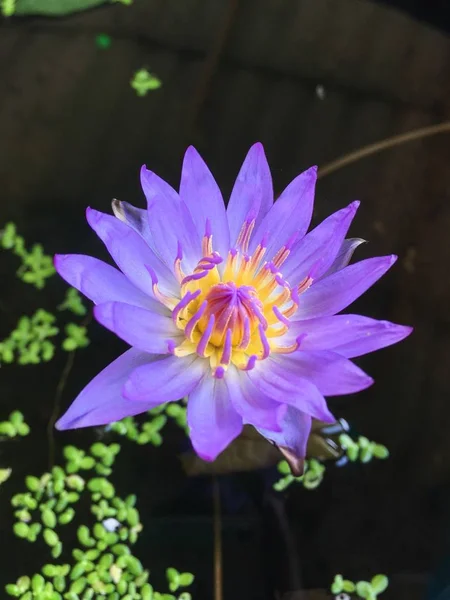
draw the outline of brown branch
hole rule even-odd
[[[73,367],[76,351],[74,350],[69,352],[66,362],[57,385],[54,400],[52,413],[48,422],[47,428],[48,444],[48,461],[50,470],[54,466],[55,458],[55,450],[54,427],[59,414],[61,397],[71,371]]]
[[[220,489],[218,477],[213,474],[213,506],[214,546],[214,600],[223,600],[223,588],[222,565],[222,534],[221,530],[222,526],[221,521],[221,512]]]
[[[54,466],[55,458],[55,450],[54,427],[60,411],[60,404],[63,392],[67,383],[68,378],[74,365],[76,350],[73,350],[68,353],[67,359],[56,388],[53,405],[53,409],[47,425],[48,451],[48,462],[50,470]],[[92,313],[89,313],[81,323],[82,328],[88,326],[92,319]]]
[[[363,147],[355,151],[345,155],[338,159],[327,164],[323,167],[319,168],[319,172],[318,177],[324,177],[344,167],[365,157],[410,141],[414,141],[420,139],[443,132],[450,132],[450,121],[422,128],[403,134],[397,135]]]

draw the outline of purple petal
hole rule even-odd
[[[347,207],[334,213],[294,245],[288,257],[281,267],[284,278],[289,281],[291,285],[298,285],[305,277],[310,276],[317,280],[333,263],[346,235],[360,202],[353,202]]]
[[[176,191],[166,182],[157,175],[151,171],[146,169],[145,165],[143,165],[140,172],[141,185],[148,203],[156,197],[160,197],[164,203],[168,199],[172,201],[179,201],[179,197]]]
[[[349,360],[336,353],[324,350],[311,352],[301,351],[281,355],[272,360],[271,378],[274,374],[280,377],[283,375],[297,385],[297,379],[305,378],[314,384],[322,395],[328,396],[343,395],[358,392],[373,384],[373,379]],[[314,417],[315,415],[305,408],[304,411]],[[335,422],[334,417],[328,422]],[[321,416],[316,416],[320,419],[324,420]]]
[[[124,384],[134,368],[150,363],[158,358],[131,348],[101,371],[83,390],[56,424],[56,429],[63,430],[102,425],[117,421],[127,416],[132,416],[143,412],[150,408],[141,402],[132,402],[124,398],[121,393]]]
[[[230,395],[224,380],[207,375],[189,396],[187,408],[187,420],[189,427],[189,433],[191,441],[196,452],[203,460],[212,461],[241,433],[243,426],[243,421],[234,408],[230,399]]]
[[[152,278],[146,266],[151,267],[158,277],[161,288],[164,292],[175,295],[179,292],[179,287],[173,275],[150,248],[143,238],[139,235],[129,226],[113,216],[88,208],[86,213],[89,224],[104,243],[112,257],[120,269],[134,285],[149,295],[153,296]]]
[[[77,289],[96,304],[112,301],[124,302],[156,311],[166,314],[166,309],[158,302],[148,296],[136,287],[117,269],[93,257],[82,255],[56,255],[54,261],[56,270],[64,280]]]
[[[267,251],[265,255],[265,260],[270,260],[279,249],[291,239],[294,233],[300,238],[304,236],[309,226],[311,220],[314,200],[315,185],[317,177],[317,167],[312,167],[300,175],[289,184],[262,221],[255,233],[250,246],[250,252],[254,251],[259,243],[268,235]]]
[[[211,172],[195,148],[191,146],[186,151],[183,164],[180,187],[180,197],[187,205],[197,230],[200,240],[205,234],[208,219],[213,235],[213,248],[223,257],[227,256],[230,246],[228,223],[224,204],[221,192]]]
[[[229,225],[231,246],[235,245],[243,224],[246,220],[256,219],[255,230],[273,205],[273,190],[271,174],[262,144],[257,142],[251,147],[237,176],[227,208],[227,216]]]
[[[329,317],[299,321],[292,321],[286,338],[285,345],[292,343],[300,336],[305,335],[301,343],[301,349],[305,351],[316,350],[330,350],[347,358],[354,358],[394,344],[407,337],[413,331],[411,327],[399,325],[386,321],[380,321],[358,315],[336,315]]]
[[[241,416],[246,424],[250,424],[256,427],[261,427],[275,431],[280,431],[280,426],[279,422],[286,409],[273,399],[269,397],[254,385],[245,372],[232,367],[227,370],[225,378],[234,407]]]
[[[311,427],[311,417],[289,405],[282,422],[282,431],[277,433],[258,428],[259,433],[277,446],[289,463],[292,471],[295,476],[300,476],[303,472],[303,460],[306,455],[306,449]]]
[[[326,277],[342,269],[348,265],[357,247],[366,242],[366,241],[360,238],[350,238],[343,241],[342,245],[334,261],[326,273],[323,274],[322,278]]]
[[[182,358],[171,355],[155,363],[139,367],[133,371],[124,386],[122,392],[125,397],[132,401],[138,401],[155,406],[167,402],[178,400],[191,393],[206,373],[210,364],[196,355],[192,355]]]
[[[257,363],[254,369],[248,372],[248,377],[260,391],[280,403],[290,405],[313,417],[326,422],[334,422],[335,419],[328,409],[325,399],[315,384],[304,371],[296,371],[285,359],[288,355],[279,355],[279,357],[271,357],[267,360]]]
[[[157,314],[142,308],[119,302],[108,302],[95,307],[94,314],[97,320],[105,327],[113,332],[128,344],[145,352],[157,354],[167,354],[169,350],[169,341],[180,337],[180,330],[173,324],[173,320],[168,316]]]
[[[112,208],[114,216],[131,227],[144,238],[148,245],[152,248],[152,241],[148,223],[148,218],[147,211],[143,209],[140,209],[126,202],[115,199],[112,202]]]
[[[389,256],[370,258],[348,266],[326,278],[322,279],[314,284],[300,296],[300,304],[295,319],[308,319],[333,315],[344,309],[360,296],[378,280],[395,263],[397,256]]]
[[[149,226],[156,250],[167,265],[173,265],[181,249],[183,258],[182,263],[186,273],[192,273],[202,256],[200,237],[198,233],[186,204],[180,200],[173,200],[167,197],[154,197],[148,204]]]

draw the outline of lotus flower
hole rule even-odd
[[[147,211],[114,200],[113,216],[88,208],[87,221],[107,247],[118,269],[88,255],[56,255],[55,267],[63,278],[95,303],[95,319],[132,347],[103,370],[83,390],[57,424],[59,430],[107,424],[187,396],[187,416],[191,442],[199,457],[212,462],[240,433],[244,424],[250,424],[283,451],[295,472],[300,472],[312,418],[331,423],[335,421],[324,397],[354,393],[369,387],[374,381],[350,360],[399,341],[410,333],[411,328],[358,315],[339,314],[391,268],[397,257],[392,255],[367,259],[347,266],[361,239],[344,239],[359,205],[357,201],[331,215],[309,233],[317,171],[315,166],[294,178],[274,204],[271,175],[261,143],[252,146],[238,175],[226,208],[214,177],[196,150],[190,146],[185,154],[179,193],[155,174],[142,166],[141,181],[147,201]]]

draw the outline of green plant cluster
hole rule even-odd
[[[302,476],[298,477],[292,476],[289,464],[285,461],[281,461],[278,465],[278,471],[284,476],[274,484],[273,487],[276,491],[283,491],[294,482],[300,482],[304,488],[309,490],[316,489],[322,481],[325,470],[325,466],[317,460],[312,458],[305,461],[304,472]]]
[[[23,282],[31,284],[40,290],[44,287],[47,279],[55,273],[52,257],[48,255],[44,254],[43,248],[41,244],[34,244],[29,251],[26,249],[23,236],[18,236],[15,223],[8,222],[0,235],[0,244],[3,249],[10,250],[20,259],[22,263],[16,273]]]
[[[29,425],[25,422],[23,414],[19,411],[13,411],[9,416],[8,420],[0,422],[0,438],[5,437],[9,438],[13,438],[19,436],[23,437],[28,435],[30,431]]]
[[[146,69],[142,68],[135,73],[131,81],[131,87],[135,90],[137,95],[141,97],[146,95],[149,91],[157,89],[161,87],[162,83],[157,77],[152,74]]]
[[[60,311],[67,310],[79,316],[85,316],[87,313],[87,309],[83,302],[82,298],[79,293],[75,288],[68,288],[63,302],[56,308]]]
[[[107,426],[107,430],[112,431],[140,445],[151,444],[155,446],[159,446],[163,443],[162,430],[168,421],[168,417],[172,419],[175,423],[187,433],[186,405],[183,401],[178,403],[173,402],[158,406],[147,412],[147,420],[141,424],[133,417],[128,417]]]
[[[28,476],[25,480],[27,491],[12,497],[12,502],[17,520],[13,527],[14,533],[19,537],[34,543],[40,535],[48,546],[53,559],[58,559],[63,551],[63,543],[60,535],[62,529],[76,518],[76,507],[84,492],[90,494],[90,510],[94,523],[90,526],[81,524],[77,529],[78,547],[72,550],[73,561],[69,563],[44,565],[40,573],[21,577],[17,581],[6,586],[7,593],[22,600],[177,600],[172,594],[163,594],[154,590],[149,581],[149,573],[130,549],[135,544],[142,529],[139,512],[136,507],[136,496],[131,495],[124,499],[117,496],[114,486],[108,478],[120,449],[120,444],[105,444],[97,442],[86,452],[74,446],[66,446],[63,452],[65,460],[64,467],[57,466],[40,477]],[[169,590],[173,592],[192,584],[194,577],[191,573],[180,573],[172,567],[167,570]],[[178,600],[192,600],[189,592],[181,592]]]
[[[362,581],[354,582],[350,580],[344,579],[342,575],[338,574],[337,573],[331,586],[331,591],[334,595],[338,595],[342,593],[346,593],[350,594],[355,593],[361,598],[368,600],[376,600],[377,597],[386,590],[389,584],[389,581],[387,576],[380,574],[375,575],[370,582],[366,581]]]
[[[55,345],[52,340],[59,332],[54,314],[39,308],[31,317],[25,316],[20,318],[15,329],[4,340],[0,341],[0,363],[37,364],[51,360],[55,353]],[[56,273],[51,257],[44,254],[41,244],[35,244],[30,251],[26,250],[23,237],[18,235],[14,223],[8,223],[0,233],[0,245],[3,249],[10,250],[22,260],[22,264],[16,273],[22,281],[32,284],[39,289],[43,288],[47,279]],[[86,327],[70,322],[65,327],[65,337],[62,342],[62,348],[67,351],[72,351],[89,345]],[[73,288],[69,288],[62,303],[57,307],[59,311],[67,310],[78,316],[86,316],[87,310],[78,291]]]
[[[342,449],[345,451],[346,455],[351,462],[359,461],[363,463],[369,463],[374,457],[380,459],[385,459],[389,457],[389,451],[385,446],[376,443],[363,436],[358,437],[357,441],[353,440],[348,434],[344,433],[339,436],[339,443]]]
[[[33,364],[37,364],[41,362],[47,362],[53,358],[55,350],[55,344],[49,339],[59,334],[59,329],[55,325],[56,318],[50,313],[42,309],[38,309],[31,317],[23,316],[19,319],[16,328],[12,331],[8,337],[0,342],[0,362],[7,363],[12,363],[16,361],[19,365]]]

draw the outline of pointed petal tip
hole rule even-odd
[[[299,477],[303,475],[304,469],[304,457],[298,456],[292,449],[287,447],[274,444],[283,456],[288,463],[292,473],[295,477]]]
[[[86,219],[91,227],[98,221],[101,215],[101,213],[95,209],[91,208],[93,207],[88,206],[86,209],[85,213]]]
[[[58,270],[59,266],[64,262],[67,256],[68,255],[60,254],[55,254],[53,257],[53,264],[55,267],[58,272]]]
[[[264,155],[265,155],[265,151],[262,142],[258,141],[257,141],[250,147],[249,152],[256,152],[261,153]]]
[[[78,425],[79,417],[72,418],[68,417],[70,409],[65,413],[56,421],[55,425],[55,429],[59,431],[64,431],[77,428],[81,426]]]
[[[213,462],[217,457],[217,455],[214,456],[210,454],[207,454],[198,450],[194,448],[194,449],[196,453],[199,457],[202,460],[206,462]]]

